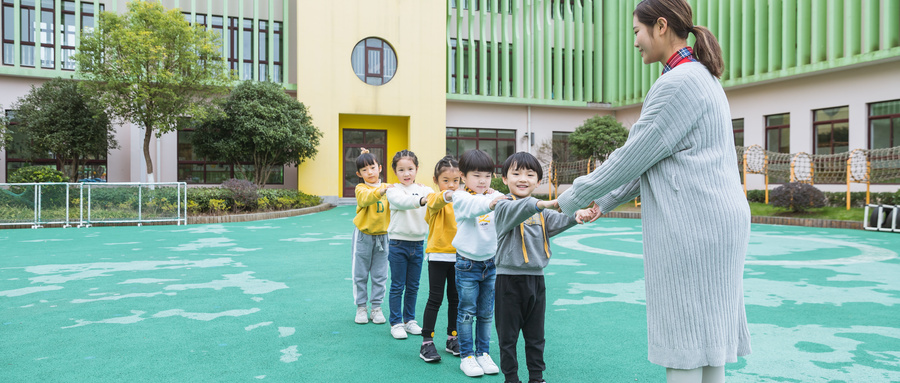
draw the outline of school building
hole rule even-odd
[[[397,182],[388,167],[393,153],[407,148],[419,154],[421,182],[429,185],[433,164],[445,154],[457,155],[472,147],[487,151],[498,163],[517,150],[536,153],[542,145],[566,145],[566,135],[594,115],[611,115],[628,127],[638,119],[642,100],[663,69],[659,64],[643,65],[633,44],[632,15],[636,0],[160,0],[168,8],[180,8],[188,20],[220,32],[226,61],[241,79],[275,81],[309,107],[315,125],[324,133],[317,156],[296,167],[286,167],[271,179],[271,187],[295,188],[333,200],[351,195],[356,182],[354,161],[362,146],[383,158],[385,180]],[[727,66],[721,81],[730,100],[736,146],[759,145],[772,152],[823,154],[900,146],[900,0],[690,0],[697,25],[707,26],[719,39]],[[7,110],[16,99],[52,77],[77,77],[71,55],[78,47],[79,31],[90,31],[99,11],[125,12],[126,0],[2,0],[2,64],[0,68],[0,102]],[[154,140],[151,153],[159,181],[185,181],[194,185],[214,185],[234,176],[232,165],[194,156],[187,131],[178,131]],[[145,181],[141,130],[127,123],[116,130],[120,148],[89,164],[89,174],[103,173],[108,181]],[[42,159],[17,158],[16,142],[0,154],[0,181],[16,168],[30,164],[56,166],[51,154]],[[764,188],[762,176],[748,176],[749,189]],[[816,184],[822,190],[845,191],[844,184]],[[877,184],[872,191],[896,191],[898,184]]]

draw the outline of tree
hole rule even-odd
[[[119,146],[114,136],[114,129],[106,112],[84,93],[75,81],[58,78],[50,81],[37,88],[33,86],[28,94],[18,99],[13,106],[16,111],[17,127],[31,143],[31,151],[39,153],[51,153],[56,157],[59,168],[66,170],[67,176],[72,182],[77,182],[80,168],[89,157],[102,157],[107,155],[109,150]]]
[[[569,145],[575,155],[582,158],[593,158],[596,160],[605,161],[608,155],[624,144],[628,136],[628,130],[613,117],[608,116],[595,116],[585,121],[583,125],[578,127],[569,137]]]
[[[196,123],[192,141],[198,155],[235,164],[235,169],[245,169],[239,164],[249,162],[253,164],[244,176],[260,187],[264,185],[274,167],[300,163],[316,154],[321,132],[314,126],[304,104],[286,94],[280,85],[269,82],[246,81],[235,87],[223,104],[221,114],[217,115],[210,113],[206,119]]]
[[[85,78],[84,86],[98,93],[102,102],[115,115],[144,129],[143,149],[149,181],[154,182],[150,143],[153,133],[158,137],[175,129],[178,118],[187,115],[200,116],[208,100],[225,93],[232,79],[222,56],[220,43],[216,33],[201,26],[191,26],[177,9],[167,11],[160,3],[153,1],[131,1],[127,13],[121,15],[101,11],[97,25],[93,32],[82,37],[79,52],[75,55],[79,74]]]
[[[5,113],[0,113],[0,148],[6,148],[11,139],[10,133],[8,129],[8,119]],[[0,111],[5,110],[0,103]]]

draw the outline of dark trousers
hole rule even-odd
[[[441,306],[444,296],[444,289],[446,285],[446,295],[448,303],[447,310],[447,335],[456,336],[458,308],[459,299],[455,279],[455,262],[428,261],[429,289],[429,295],[424,312],[424,320],[422,333],[423,337],[433,338],[438,312]]]
[[[506,377],[506,381],[517,381],[518,364],[516,346],[521,331],[525,344],[526,362],[529,373],[529,379],[540,379],[545,368],[544,357],[545,334],[544,329],[546,304],[544,276],[530,275],[497,275],[495,286],[495,319],[500,351],[500,363],[501,371]]]

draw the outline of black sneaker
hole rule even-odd
[[[455,356],[460,356],[460,348],[457,337],[452,339],[448,339],[446,342],[446,346],[445,351],[450,353]]]
[[[529,383],[546,383],[546,381],[542,379],[540,380],[529,380]]]
[[[420,358],[427,362],[431,363],[433,362],[437,362],[441,360],[441,356],[437,352],[433,342],[429,343],[423,344],[420,350]]]

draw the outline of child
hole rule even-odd
[[[495,288],[496,312],[496,325],[499,341],[501,368],[507,383],[513,382],[518,383],[516,345],[521,330],[525,343],[526,362],[529,373],[529,383],[541,383],[545,366],[543,358],[544,341],[544,320],[546,303],[543,270],[550,258],[549,238],[560,233],[576,224],[576,220],[556,211],[543,209],[556,208],[556,201],[543,201],[533,198],[531,194],[542,178],[541,165],[532,154],[520,152],[512,155],[504,161],[501,169],[503,182],[509,186],[511,200],[501,200],[495,205],[494,218],[498,242],[495,262],[497,272]],[[575,214],[581,221],[590,217],[590,211],[584,209]]]
[[[455,278],[456,249],[451,244],[457,230],[452,204],[447,202],[445,195],[457,190],[460,180],[457,160],[450,156],[446,156],[437,163],[435,167],[433,180],[442,192],[429,195],[425,219],[429,226],[429,234],[426,251],[426,257],[428,261],[429,289],[429,297],[424,312],[423,342],[420,351],[420,358],[427,362],[436,362],[442,360],[433,343],[436,320],[443,298],[445,284],[448,304],[447,309],[448,320],[447,325],[447,338],[445,350],[456,356],[460,355],[457,333],[458,297]]]
[[[455,269],[459,302],[457,324],[461,358],[460,368],[468,376],[473,377],[498,373],[499,369],[489,355],[490,328],[493,315],[495,270],[494,259],[497,242],[492,210],[497,202],[505,197],[501,192],[488,192],[494,167],[494,162],[487,153],[479,150],[469,150],[462,154],[459,161],[459,167],[465,183],[465,190],[454,191],[448,200],[452,202],[457,226],[457,233],[452,242],[453,247],[457,250]],[[473,346],[473,317],[477,317],[476,327]]]
[[[371,318],[373,323],[378,324],[386,323],[380,307],[385,294],[385,286],[388,270],[388,238],[387,231],[389,220],[387,212],[388,203],[384,195],[393,185],[383,184],[379,178],[382,168],[377,162],[375,156],[362,147],[360,156],[356,159],[357,175],[366,182],[358,184],[355,190],[357,201],[356,216],[353,221],[355,227],[352,245],[352,273],[355,301],[358,307],[355,322],[359,324],[368,324],[367,307],[367,283],[371,276]]]
[[[428,227],[424,219],[427,196],[435,192],[431,188],[415,183],[418,166],[418,159],[412,151],[403,150],[395,154],[391,165],[400,182],[387,192],[386,196],[390,205],[391,215],[388,231],[390,249],[388,258],[391,271],[391,286],[389,295],[391,334],[395,339],[407,339],[407,333],[418,335],[422,332],[415,319],[415,307],[424,252],[424,241],[428,232]]]

